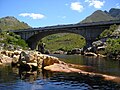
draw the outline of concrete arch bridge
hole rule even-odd
[[[120,25],[120,20],[115,20],[117,21],[110,21],[102,22],[104,21],[98,22],[89,23],[75,24],[61,25],[49,26],[36,28],[32,28],[20,30],[10,30],[10,32],[13,32],[21,36],[23,40],[24,39],[26,41],[31,49],[35,49],[39,40],[49,35],[59,33],[73,33],[81,35],[86,39],[86,47],[89,47],[92,43],[92,42],[96,40],[96,39],[104,30],[109,28],[111,26],[109,25],[117,24],[115,25]]]

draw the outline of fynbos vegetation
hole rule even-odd
[[[120,35],[120,29],[119,31],[120,28],[116,25],[112,25],[112,27],[111,25],[109,29],[107,29],[101,33],[100,38],[107,38],[107,41],[106,42],[107,46],[105,50],[105,53],[110,57],[117,59],[119,57],[120,53],[120,37],[119,39]]]
[[[72,50],[74,48],[80,48],[84,47],[85,43],[85,41],[84,37],[80,36],[81,35],[71,34],[66,33],[64,34],[56,34],[48,36],[42,39],[42,41],[46,44],[46,48],[50,50],[51,51],[60,50],[69,51],[67,50]]]
[[[9,45],[14,48],[20,47],[18,48],[26,49],[28,46],[24,40],[23,39],[22,40],[20,36],[15,34],[11,32],[1,32],[0,35],[1,41],[0,39],[0,44],[3,45],[4,50],[5,49],[9,49],[7,48]]]

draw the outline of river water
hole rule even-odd
[[[41,69],[36,71],[22,71],[21,69],[17,68],[14,67],[14,68],[9,65],[4,65],[6,66],[0,66],[0,90],[63,90],[61,89],[66,90],[120,90],[120,86],[119,82],[117,85],[116,83],[111,81],[107,81],[103,80],[103,78],[98,76],[94,77],[89,77],[88,75],[84,75],[77,73],[59,73],[42,70]],[[106,59],[101,58],[87,57],[82,56],[78,55],[52,55],[61,58],[61,60],[62,60],[68,63],[79,64],[84,66],[85,65],[89,66],[89,68],[82,68],[83,70],[88,71],[101,73],[105,74],[112,75],[120,77],[120,62],[118,61]]]

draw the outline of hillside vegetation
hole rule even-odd
[[[106,43],[107,47],[105,48],[105,52],[108,56],[113,58],[113,57],[117,58],[120,54],[120,26],[115,25],[111,25],[113,26],[110,26],[110,28],[105,30],[101,33],[100,38],[104,38],[107,37],[107,39]]]
[[[24,40],[23,39],[22,40],[20,36],[15,34],[11,32],[1,32],[0,35],[0,47],[2,47],[2,49],[8,49],[12,50],[20,48],[18,49],[27,49],[28,47],[28,46]]]
[[[76,34],[64,33],[65,34],[61,33],[59,34],[50,35],[42,39],[42,40],[46,45],[46,49],[49,49],[50,51],[61,50],[67,51],[72,49],[75,48],[82,48],[85,44],[85,39],[81,36]]]
[[[6,17],[0,18],[0,30],[12,30],[25,29],[29,28],[31,27],[27,24],[23,22],[21,22],[14,17],[8,16]]]
[[[0,49],[10,49],[11,50],[20,48],[18,49],[24,49],[28,48],[28,46],[24,40],[23,39],[22,40],[20,36],[15,34],[11,32],[6,31],[8,30],[12,30],[25,29],[29,28],[31,27],[26,24],[27,23],[21,22],[14,17],[8,16],[6,17],[0,18]]]

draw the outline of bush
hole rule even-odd
[[[1,43],[5,43],[6,45],[11,44],[16,46],[20,46],[24,49],[28,47],[27,43],[22,39],[21,38],[20,36],[15,34],[16,33],[10,32],[4,32],[0,33],[0,38],[4,39],[1,41],[0,42]]]
[[[106,50],[105,50],[108,55],[119,55],[120,53],[120,38],[116,39],[110,39],[110,37],[107,41],[107,46]]]
[[[111,25],[109,29],[105,29],[100,35],[100,38],[109,37],[113,34],[112,33],[119,27],[115,24],[113,25]]]

